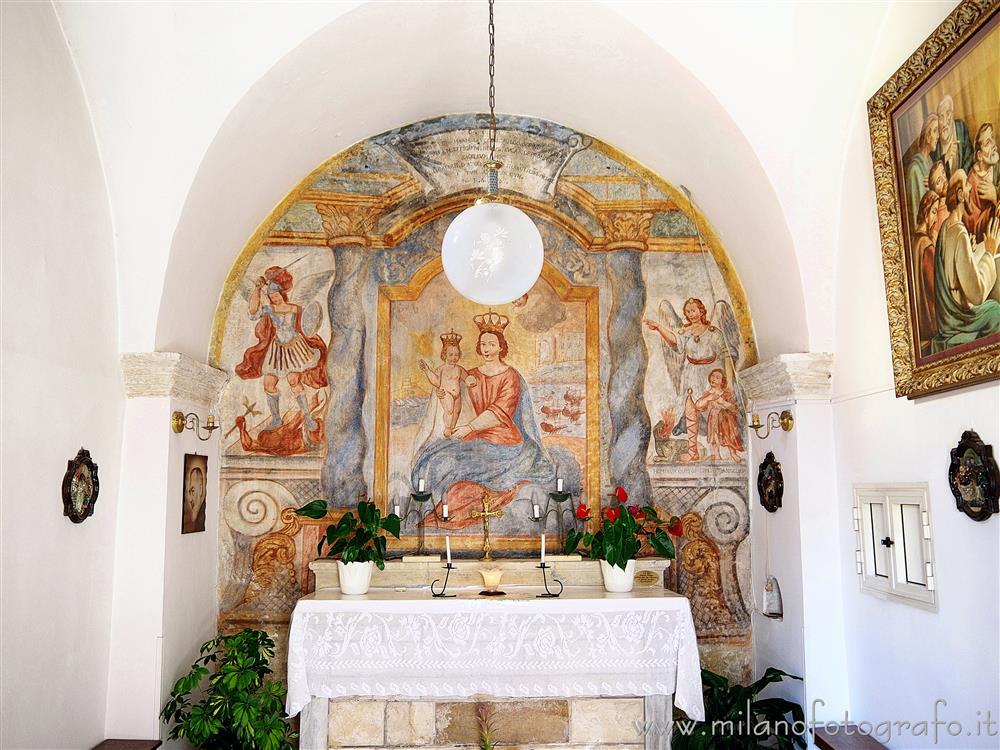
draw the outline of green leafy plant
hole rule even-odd
[[[727,678],[702,668],[702,680],[704,693],[705,721],[699,722],[675,718],[671,746],[672,750],[757,750],[761,748],[789,750],[808,746],[804,737],[804,712],[799,704],[780,698],[756,698],[769,684],[780,682],[786,678],[797,680],[802,679],[770,666],[760,679],[747,686],[730,684]]]
[[[375,503],[361,500],[357,505],[357,517],[350,511],[346,512],[337,523],[328,525],[317,547],[317,553],[322,556],[324,546],[328,547],[326,557],[339,558],[343,563],[372,561],[382,571],[385,566],[385,556],[387,548],[387,541],[383,531],[398,539],[400,534],[400,518],[393,513],[383,517]],[[318,520],[326,517],[327,507],[325,500],[315,500],[295,510],[295,514]]]
[[[489,703],[478,703],[476,706],[476,716],[479,732],[479,750],[495,750],[498,742],[494,739],[495,731],[495,716],[494,709]]]
[[[191,667],[190,671],[175,683],[171,696],[160,715],[166,724],[174,723],[169,733],[169,739],[185,738],[201,750],[293,750],[292,740],[297,736],[289,727],[284,709],[285,686],[266,677],[273,671],[268,667],[268,660],[273,657],[275,644],[265,631],[246,629],[236,634],[219,636],[204,643],[200,649],[200,656]],[[211,664],[216,666],[213,674],[207,666]],[[207,688],[202,689],[202,683],[207,677]],[[193,696],[196,692],[201,697],[197,701]]]
[[[673,517],[668,521],[662,520],[652,506],[627,505],[628,493],[618,486],[612,494],[612,504],[605,509],[599,529],[595,532],[571,530],[567,533],[564,550],[567,555],[575,552],[578,548],[592,559],[603,559],[610,565],[625,569],[628,562],[636,557],[643,546],[647,545],[657,553],[669,559],[675,558],[675,547],[671,536],[683,535],[683,524],[679,518]],[[585,522],[592,520],[587,506],[581,502],[575,517]]]

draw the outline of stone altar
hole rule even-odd
[[[598,585],[581,583],[600,575],[597,561],[555,558],[555,575],[573,581],[558,599],[537,599],[539,575],[533,560],[455,561],[447,600],[431,598],[425,578],[443,573],[442,564],[428,561],[414,563],[390,562],[372,578],[376,586],[365,596],[343,596],[331,581],[328,561],[316,561],[317,592],[297,602],[289,635],[288,710],[292,714],[302,711],[300,747],[304,750],[337,747],[454,747],[476,743],[476,704],[487,703],[498,716],[497,738],[503,746],[549,747],[668,748],[672,700],[690,716],[702,717],[699,659],[689,601],[663,588],[662,576],[669,560],[646,560],[636,576],[647,583],[626,594],[609,594]],[[488,599],[477,595],[483,586],[477,571],[486,567],[506,570],[501,586],[508,596]]]

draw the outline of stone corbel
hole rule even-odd
[[[123,353],[119,359],[127,398],[152,398],[167,397],[211,407],[215,405],[229,377],[227,373],[182,354],[170,352]]]
[[[784,401],[789,402],[803,400],[821,401],[831,399],[833,355],[829,353],[810,353],[784,354],[740,371],[738,379],[750,409],[756,405]]]

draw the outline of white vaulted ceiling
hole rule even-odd
[[[480,111],[485,105],[485,2],[387,3],[125,4],[60,3],[56,6],[88,96],[106,175],[116,233],[120,304],[120,343],[122,350],[176,350],[204,359],[218,295],[233,259],[269,211],[317,164],[358,140],[401,124],[449,112]],[[821,350],[833,347],[833,291],[844,152],[857,103],[867,96],[865,74],[889,3],[728,4],[498,2],[497,109],[541,117],[593,134],[644,163],[672,183],[687,186],[725,244],[747,291],[763,359],[783,351]]]

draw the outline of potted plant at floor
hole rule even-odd
[[[272,672],[267,663],[274,655],[275,644],[265,631],[246,629],[238,633],[219,636],[204,643],[200,650],[201,655],[191,667],[190,671],[177,681],[160,715],[165,723],[174,725],[167,736],[171,740],[183,738],[202,750],[293,750],[292,740],[298,735],[291,731],[284,709],[285,686],[266,677]],[[209,671],[209,664],[216,666],[214,674]],[[201,687],[204,678],[208,678],[206,689]],[[194,692],[199,699],[192,703]]]
[[[357,506],[357,517],[350,511],[346,512],[337,523],[328,525],[317,547],[317,553],[322,556],[324,546],[328,547],[325,556],[337,559],[341,593],[353,595],[365,594],[369,590],[373,564],[381,570],[385,567],[387,540],[383,532],[387,532],[398,539],[400,534],[400,518],[393,513],[383,517],[374,502],[360,501]],[[315,500],[296,510],[296,514],[319,520],[328,513],[325,500]]]
[[[627,492],[618,486],[611,495],[612,499],[611,505],[604,510],[599,529],[595,532],[570,531],[567,535],[564,550],[567,555],[578,549],[592,559],[600,559],[605,589],[610,592],[629,592],[633,587],[635,568],[635,558],[645,544],[665,558],[675,559],[675,548],[671,536],[683,535],[683,524],[679,518],[673,517],[668,521],[662,520],[652,506],[629,505]],[[577,510],[577,518],[585,522],[591,520],[587,506],[581,503]]]
[[[770,666],[761,678],[749,685],[730,685],[727,678],[702,668],[702,679],[704,694],[705,720],[700,722],[676,717],[670,747],[674,750],[755,750],[769,748],[780,750],[793,750],[806,747],[804,712],[800,704],[781,698],[756,698],[764,688],[785,678],[796,680],[802,679],[784,672]]]

